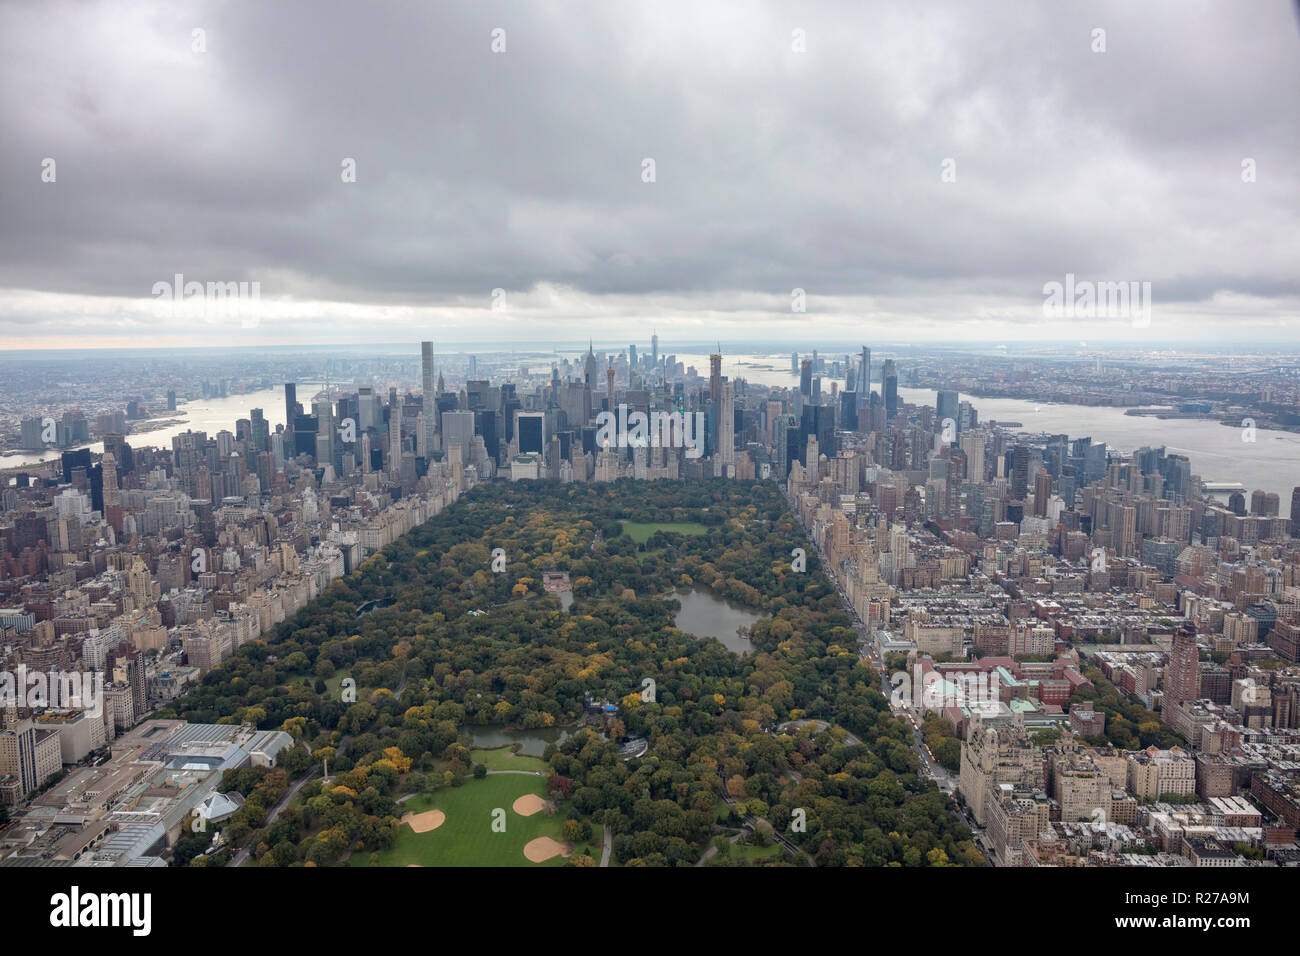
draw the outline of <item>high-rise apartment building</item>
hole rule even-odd
[[[11,726],[7,724],[0,732],[0,804],[13,805],[58,773],[62,766],[61,751],[57,731],[52,729],[38,729],[31,719],[24,719]]]
[[[387,467],[390,477],[396,480],[400,480],[402,448],[402,432],[401,427],[402,411],[395,399],[390,402],[389,411],[389,430]]]
[[[436,406],[433,352],[433,341],[421,341],[421,348],[423,411],[423,444],[427,455],[431,456],[437,445],[435,436],[439,424]]]
[[[718,405],[718,439],[714,472],[715,477],[726,476],[734,472],[735,461],[734,418],[734,399],[733,384],[725,381],[721,386]]]
[[[1031,742],[1022,717],[1017,716],[1011,725],[987,726],[978,716],[973,719],[962,747],[959,780],[959,789],[976,822],[982,826],[986,823],[988,802],[996,798],[989,795],[1002,784],[1010,784],[1014,787],[1041,787],[1043,782],[1043,768],[1042,749]]]
[[[1187,621],[1174,636],[1169,658],[1165,673],[1164,690],[1164,707],[1167,711],[1183,701],[1200,699],[1200,679],[1199,656],[1195,625]]]

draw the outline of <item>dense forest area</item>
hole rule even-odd
[[[856,631],[800,529],[773,484],[719,479],[693,482],[622,481],[610,484],[498,483],[477,486],[452,507],[369,559],[264,639],[244,646],[173,706],[177,715],[196,722],[245,722],[289,732],[298,744],[274,772],[234,776],[222,786],[241,789],[249,801],[225,826],[227,846],[247,846],[259,865],[330,864],[389,846],[399,831],[397,797],[461,784],[473,776],[468,727],[571,728],[571,736],[547,750],[549,792],[566,818],[613,831],[614,860],[620,864],[693,865],[723,828],[747,819],[784,836],[801,851],[769,861],[827,865],[982,865],[980,855],[935,784],[922,778],[906,726],[891,716],[876,673],[859,662]],[[673,592],[697,586],[762,611],[750,634],[755,652],[743,656],[675,628]],[[267,828],[267,811],[286,783],[328,759],[331,785],[312,780],[301,799]],[[703,524],[702,535],[656,531],[641,545],[621,533],[623,521]],[[543,588],[543,571],[568,571],[575,600],[567,610]],[[645,757],[623,760],[617,742],[626,737],[647,738]],[[618,706],[604,721],[584,710],[584,693]],[[778,723],[816,717],[836,726],[778,731]],[[800,546],[809,554],[806,573],[793,572],[790,552]],[[228,852],[195,858],[190,865],[220,865]],[[642,699],[647,677],[654,684],[653,700]]]

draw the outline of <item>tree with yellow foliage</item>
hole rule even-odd
[[[386,758],[399,773],[408,773],[412,764],[412,759],[404,755],[403,751],[397,746],[391,746],[382,750]]]
[[[730,796],[738,800],[745,797],[745,782],[744,778],[737,774],[730,777],[726,783],[727,791]]]

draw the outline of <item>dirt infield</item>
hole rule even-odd
[[[532,794],[526,794],[516,799],[512,805],[513,811],[522,816],[530,816],[546,808],[546,802],[539,796]]]
[[[571,848],[566,844],[560,843],[548,837],[539,837],[527,843],[524,848],[523,853],[530,862],[542,862],[559,855],[567,857],[571,854]]]
[[[415,833],[425,833],[436,829],[442,825],[446,819],[443,811],[435,809],[419,813],[408,813],[401,817],[401,822],[409,825]]]

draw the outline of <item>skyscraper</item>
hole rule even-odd
[[[317,465],[335,464],[335,432],[333,408],[332,403],[326,392],[326,398],[313,402],[313,412],[317,421],[315,441]]]
[[[956,423],[958,416],[958,392],[954,390],[939,390],[937,394],[936,413],[940,423],[947,419],[952,419]]]
[[[892,420],[897,415],[898,407],[898,383],[896,365],[893,359],[886,359],[882,368],[882,386],[887,418]]]
[[[1199,656],[1195,625],[1187,621],[1174,636],[1168,664],[1165,673],[1164,687],[1166,706],[1170,708],[1184,701],[1200,699]]]
[[[734,418],[734,402],[733,383],[727,382],[722,384],[718,404],[718,438],[714,472],[715,477],[727,476],[734,468],[735,463]]]
[[[977,432],[967,432],[962,435],[960,441],[960,447],[966,457],[966,476],[969,481],[983,482],[984,478],[986,437],[984,431]]]
[[[357,401],[357,427],[359,432],[378,430],[382,422],[382,405],[372,386],[359,386]]]
[[[864,345],[861,350],[860,370],[859,372],[857,388],[859,395],[868,395],[870,391],[871,371],[871,351],[868,347]]]
[[[402,447],[401,425],[402,411],[395,399],[389,405],[389,433],[387,466],[389,474],[394,480],[400,480]]]
[[[423,403],[424,407],[423,430],[423,446],[427,455],[431,456],[433,451],[437,448],[435,437],[438,427],[439,416],[436,409],[435,386],[433,362],[433,341],[421,341],[421,347]]]
[[[285,383],[285,415],[286,449],[289,457],[293,457],[295,453],[293,449],[293,437],[296,419],[301,413],[301,409],[296,399],[296,383]]]
[[[800,422],[801,444],[806,442],[807,436],[814,436],[818,439],[819,451],[833,458],[836,454],[834,408],[828,405],[805,404],[800,413]]]
[[[468,461],[468,453],[475,431],[475,413],[467,410],[456,410],[442,413],[442,434],[447,447],[454,443],[462,446],[463,460]]]
[[[1011,494],[1013,499],[1018,501],[1026,498],[1028,491],[1030,448],[1025,445],[1016,445],[1012,452],[1012,481]]]
[[[518,449],[520,454],[534,453],[539,455],[544,453],[546,437],[544,424],[545,416],[542,412],[521,412],[517,412],[516,423],[516,428],[518,439]]]
[[[30,720],[23,720],[0,731],[0,774],[15,776],[20,797],[39,787],[58,767],[59,747],[57,743],[57,735],[49,734],[56,741],[53,747],[53,772],[39,753],[37,734],[34,723]]]
[[[1052,486],[1052,478],[1045,469],[1040,469],[1035,477],[1034,508],[1034,515],[1038,517],[1047,517],[1047,504],[1051,494]]]
[[[1250,512],[1257,515],[1268,516],[1278,516],[1280,503],[1277,493],[1269,493],[1262,490],[1254,490],[1251,496]]]
[[[117,506],[120,502],[117,480],[115,456],[110,452],[105,452],[101,458],[103,490],[103,499],[105,508]]]
[[[250,434],[251,449],[254,454],[269,450],[269,427],[262,408],[252,408],[250,412],[250,421],[251,425]]]
[[[855,431],[858,427],[858,393],[849,389],[840,394],[840,429],[847,431]]]

